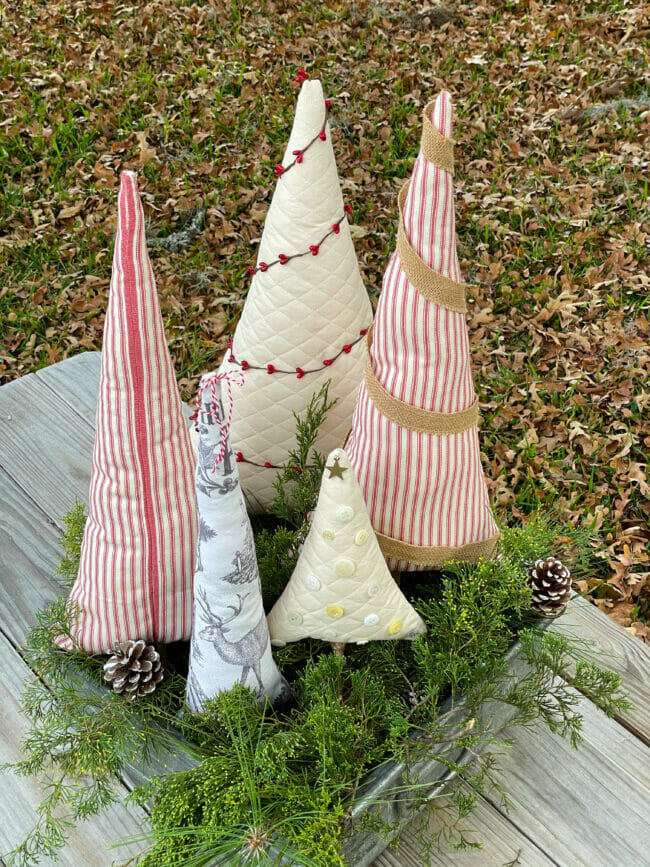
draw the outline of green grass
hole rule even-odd
[[[0,20],[3,128],[0,137],[0,338],[0,376],[6,381],[79,351],[99,349],[110,266],[118,171],[137,167],[151,229],[161,236],[177,230],[182,215],[202,201],[208,209],[205,232],[181,254],[152,253],[170,345],[183,395],[191,397],[200,374],[220,361],[248,290],[242,272],[252,260],[264,223],[259,215],[274,191],[273,167],[284,150],[292,119],[298,66],[321,78],[333,101],[332,130],[345,194],[366,234],[355,243],[368,289],[375,299],[395,240],[395,195],[418,153],[420,110],[443,82],[453,93],[457,118],[457,228],[459,255],[475,296],[471,328],[477,389],[484,402],[482,446],[498,512],[516,517],[544,504],[572,519],[590,513],[601,521],[611,563],[626,555],[635,570],[647,563],[650,506],[637,475],[647,471],[648,434],[643,421],[649,370],[642,346],[648,343],[647,265],[648,185],[645,165],[649,114],[616,108],[599,118],[580,119],[585,106],[643,94],[650,40],[637,21],[640,3],[599,0],[575,11],[569,28],[562,7],[544,3],[532,13],[522,2],[460,8],[459,19],[441,28],[421,27],[411,3],[295,3],[271,8],[264,0],[216,5],[178,0],[117,14],[63,1],[27,0]],[[141,167],[137,133],[144,131],[156,156]],[[630,615],[646,612],[646,596],[629,586]],[[623,429],[632,436],[630,451],[612,464]],[[81,203],[79,215],[59,220],[60,209]],[[225,333],[216,335],[215,320],[226,322]],[[525,443],[531,429],[539,441]],[[611,574],[605,558],[601,578]]]

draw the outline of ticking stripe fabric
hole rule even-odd
[[[168,642],[189,638],[191,630],[193,573],[197,527],[193,478],[195,460],[166,341],[153,274],[147,251],[143,211],[134,172],[123,172],[118,202],[118,223],[109,300],[105,322],[88,517],[82,544],[79,572],[70,596],[72,607],[71,632],[77,642],[89,653],[108,653],[116,643],[128,639]],[[70,642],[60,638],[59,646],[70,647]]]
[[[472,559],[490,554],[499,534],[490,509],[481,463],[476,425],[452,434],[436,435],[404,427],[382,413],[380,401],[374,402],[365,381],[359,393],[346,449],[359,480],[381,546],[392,570],[424,570],[449,559]],[[469,341],[464,312],[440,305],[429,299],[408,280],[397,250],[387,266],[373,328],[371,355],[372,372],[385,391],[398,400],[417,409],[442,414],[469,413],[476,401],[472,378]],[[404,236],[424,266],[457,284],[463,283],[456,251],[452,173],[430,161],[421,150],[403,201]],[[431,111],[431,121],[444,138],[452,139],[452,107],[449,94],[442,91]]]

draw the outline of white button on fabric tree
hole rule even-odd
[[[322,424],[316,446],[321,455],[342,442],[348,431],[364,363],[364,338],[372,320],[372,310],[359,270],[338,178],[327,115],[328,110],[319,80],[306,80],[301,87],[292,133],[282,162],[276,169],[277,183],[265,224],[251,284],[231,348],[219,369],[223,372],[238,370],[244,373],[244,386],[234,394],[231,435],[249,511],[261,512],[269,508],[275,496],[274,481],[279,467],[286,463],[289,451],[295,447],[295,413],[303,415],[313,395],[330,379],[330,398],[338,398]]]
[[[272,642],[278,645],[308,637],[331,641],[336,647],[346,643],[363,643],[367,641],[412,638],[426,630],[423,621],[404,596],[389,571],[372,529],[362,494],[346,454],[342,449],[336,449],[328,456],[317,505],[312,517],[311,526],[290,581],[268,617]]]
[[[229,420],[223,406],[222,386],[223,378],[215,373],[202,377],[197,403],[198,455],[195,483],[199,517],[199,528],[194,588],[194,615],[187,686],[187,703],[195,711],[200,711],[208,699],[238,683],[251,687],[262,701],[265,696],[280,702],[289,696],[289,687],[273,661],[264,608],[252,529],[241,491],[237,467],[228,438]],[[226,391],[230,391],[230,382],[242,374],[226,374]]]

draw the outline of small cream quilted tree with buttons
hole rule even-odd
[[[346,643],[362,644],[372,640],[410,639],[426,631],[424,623],[400,590],[387,567],[371,525],[362,494],[346,454],[341,448],[331,451],[327,461],[317,505],[313,515],[310,530],[289,583],[269,614],[268,621],[272,643],[276,646],[309,637],[332,642],[336,650]]]

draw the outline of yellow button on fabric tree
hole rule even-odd
[[[354,562],[347,558],[341,558],[336,561],[334,569],[336,576],[344,578],[352,576],[356,570],[356,566]]]
[[[339,605],[329,605],[326,609],[327,615],[332,618],[339,618],[343,616],[344,612],[343,608]]]
[[[392,621],[389,625],[388,630],[390,635],[394,635],[398,633],[401,629],[403,624],[400,619]]]

